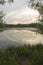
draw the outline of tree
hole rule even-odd
[[[5,22],[4,24],[3,19],[4,15],[3,12],[0,12],[0,28],[4,28],[5,26]],[[0,4],[4,5],[6,3],[13,3],[15,1],[13,0],[0,0]]]
[[[28,3],[29,6],[34,9],[38,10],[38,11],[40,15],[39,16],[39,21],[41,22],[39,27],[38,28],[41,34],[42,33],[43,35],[43,0],[29,0]]]
[[[40,19],[39,19],[42,23],[43,21],[43,0],[31,0],[27,2],[29,3],[28,6],[29,4],[32,8],[37,9],[40,14]]]
[[[0,4],[4,4],[5,2],[5,0],[0,0]]]
[[[13,4],[14,0],[7,0],[9,1],[5,0],[0,0],[0,4],[2,4],[2,5],[6,3],[6,2],[11,3],[12,2]]]
[[[0,12],[0,28],[4,28],[5,26],[3,19],[4,15],[3,12]]]

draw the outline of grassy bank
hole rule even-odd
[[[34,46],[27,45],[15,47],[16,46],[9,47],[5,49],[4,50],[0,49],[0,65],[43,65],[43,45],[39,44],[40,45],[32,45]]]

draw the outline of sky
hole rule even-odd
[[[12,4],[8,3],[4,4],[5,5],[0,5],[0,11],[2,11],[6,14],[4,18],[6,18],[3,20],[5,20],[7,24],[20,24],[18,23],[22,24],[26,24],[36,22],[38,19],[39,14],[38,11],[33,9],[29,8],[27,4],[28,4],[27,1],[29,0],[14,0],[14,3],[10,3]]]

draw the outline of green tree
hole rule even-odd
[[[43,0],[29,0],[28,3],[28,4],[31,8],[36,9],[39,13],[40,14],[39,17],[40,26],[39,29],[42,34],[43,32]]]
[[[5,24],[3,20],[4,15],[3,12],[0,12],[0,28],[4,28],[5,26]]]

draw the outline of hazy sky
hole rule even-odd
[[[24,24],[28,23],[33,22],[36,20],[37,20],[38,14],[38,12],[33,10],[34,9],[30,9],[27,5],[27,1],[29,0],[14,0],[14,3],[9,4],[9,3],[4,4],[6,5],[0,5],[0,11],[4,11],[5,14],[6,12],[5,20],[7,23],[12,24],[22,23],[22,24],[26,23]]]
[[[26,6],[27,6],[27,1],[29,0],[14,0],[14,3],[9,4],[11,3],[7,3],[4,5],[0,5],[0,10],[4,10],[2,11],[9,13],[7,12],[12,12],[16,10],[18,10]]]

